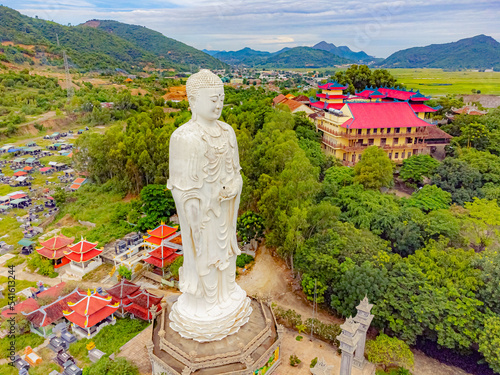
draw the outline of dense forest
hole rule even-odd
[[[500,259],[499,248],[500,208],[496,202],[500,197],[500,157],[496,142],[481,142],[468,136],[468,128],[485,127],[494,135],[500,130],[500,112],[494,111],[478,120],[458,115],[455,143],[442,163],[423,155],[413,156],[396,168],[383,151],[375,147],[368,148],[355,168],[344,167],[321,152],[319,135],[305,115],[271,109],[271,96],[260,89],[238,90],[228,87],[222,119],[232,125],[237,133],[244,183],[240,209],[263,221],[266,242],[282,256],[300,279],[305,293],[311,298],[316,280],[319,301],[337,315],[346,317],[355,313],[355,306],[366,294],[374,305],[375,326],[411,345],[421,338],[427,338],[442,346],[462,353],[479,351],[493,370],[500,371],[500,360],[495,351],[500,338]],[[189,119],[189,112],[182,110],[171,117],[164,114],[162,108],[151,105],[151,111],[129,117],[125,126],[117,125],[102,135],[93,132],[78,140],[77,161],[86,164],[95,182],[111,182],[125,191],[138,191],[149,183],[165,183],[168,173],[168,140],[174,129]],[[410,198],[399,198],[392,194],[381,192],[380,188],[392,186],[397,171],[400,179],[416,189]]]

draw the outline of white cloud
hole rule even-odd
[[[199,48],[235,50],[245,47],[275,51],[286,46],[311,45],[323,40],[339,45],[347,45],[355,50],[363,49],[367,53],[382,57],[400,49],[418,45],[449,42],[483,33],[499,39],[498,17],[500,2],[492,0],[436,0],[431,3],[423,0],[404,1],[398,0],[362,0],[328,1],[324,0],[300,1],[274,0],[260,1],[229,0],[225,1],[193,0],[145,0],[140,3],[126,1],[107,3],[101,0],[47,0],[13,0],[4,5],[12,6],[25,14],[54,20],[63,24],[77,24],[93,18],[104,19],[113,19],[123,22],[142,25],[161,32],[168,36]]]

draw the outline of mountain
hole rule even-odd
[[[294,47],[280,53],[273,55],[266,59],[266,66],[280,68],[310,68],[331,67],[337,65],[352,63],[352,61],[335,55],[329,52],[307,47]]]
[[[368,62],[375,61],[376,58],[367,54],[363,51],[357,52],[352,51],[349,47],[345,46],[340,46],[338,47],[331,43],[329,43],[322,41],[312,47],[312,48],[329,52],[341,57],[358,62]]]
[[[232,65],[244,65],[249,67],[304,68],[330,67],[336,65],[353,62],[352,61],[339,57],[329,52],[307,47],[298,47],[290,48],[286,47],[276,52],[272,53],[263,51],[258,51],[247,47],[237,51],[220,51],[212,55],[222,61]]]
[[[216,50],[212,50],[202,49],[201,51],[211,56],[213,56],[218,53],[222,52],[226,52],[227,51]]]
[[[249,66],[262,65],[271,54],[268,52],[254,50],[247,47],[237,51],[223,51],[218,53],[213,56],[222,61],[231,65],[238,65],[243,64]]]
[[[114,33],[90,25],[64,26],[53,22],[25,16],[14,10],[4,6],[0,6],[0,41],[11,41],[18,44],[36,45],[37,56],[46,60],[48,64],[62,65],[62,51],[66,51],[72,65],[82,69],[108,69],[113,70],[117,68],[133,71],[141,70],[148,65],[156,66],[161,61],[161,68],[169,68],[190,70],[189,63],[211,68],[226,65],[199,51],[176,41],[170,45],[171,49],[167,50],[167,56],[163,56],[148,45],[139,45],[137,33],[135,27],[131,27],[129,34],[130,39],[125,39]],[[163,46],[160,35],[158,32],[156,42]],[[127,27],[116,28],[121,31]],[[152,33],[156,32],[143,28]]]
[[[484,35],[479,35],[470,38],[462,39],[456,42],[441,44],[434,44],[423,47],[416,47],[403,50],[396,52],[378,64],[382,67],[393,68],[424,68],[461,69],[482,69],[496,67],[500,67],[500,43],[491,37]]]
[[[142,26],[132,25],[110,20],[91,20],[83,24],[83,26],[88,26],[103,30],[111,34],[116,35],[134,44],[134,45],[154,54],[170,63],[177,64],[188,67],[191,65],[200,66],[204,68],[215,69],[227,68],[227,65],[213,57],[197,49],[176,40],[169,38],[158,32]]]

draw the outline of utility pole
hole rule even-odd
[[[63,51],[64,62],[65,70],[65,74],[67,89],[67,93],[68,101],[70,100],[73,95],[73,88],[71,84],[71,79],[70,75],[68,62],[67,58],[66,51]]]

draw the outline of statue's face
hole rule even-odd
[[[196,114],[198,117],[203,119],[207,121],[212,121],[216,120],[220,117],[223,106],[224,98],[224,90],[222,86],[218,88],[203,88],[199,90],[197,95],[194,101],[191,106],[192,112]]]

